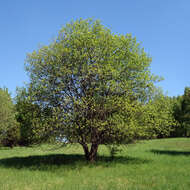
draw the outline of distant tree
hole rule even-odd
[[[81,19],[71,23],[62,28],[56,40],[49,45],[42,47],[28,56],[26,64],[26,69],[30,77],[31,100],[44,109],[47,107],[53,110],[52,125],[49,129],[56,135],[66,139],[70,142],[76,142],[82,145],[85,153],[86,159],[93,162],[96,158],[98,147],[101,144],[111,144],[126,143],[141,136],[145,136],[145,130],[138,120],[138,115],[142,114],[141,107],[149,98],[155,82],[158,79],[152,75],[149,68],[151,60],[137,42],[131,35],[116,35],[102,25],[99,21],[85,20]]]
[[[49,133],[47,136],[46,131],[48,130],[45,130],[48,125],[47,118],[47,111],[41,109],[41,107],[37,104],[31,102],[30,100],[29,89],[23,88],[17,88],[17,94],[15,98],[15,102],[16,116],[17,121],[20,125],[20,142],[19,140],[20,145],[29,146],[27,145],[37,144],[47,140],[47,137],[49,137]]]
[[[182,115],[183,113],[181,120],[182,118],[182,121],[183,125],[186,130],[186,136],[190,136],[190,88],[188,87],[186,87],[184,91],[183,99],[182,104]]]
[[[182,137],[186,135],[186,131],[183,125],[182,124],[181,118],[182,114],[182,106],[183,96],[179,96],[171,98],[173,99],[173,103],[174,105],[173,107],[174,117],[177,122],[176,128],[174,130],[171,134],[171,137]]]
[[[152,98],[145,107],[146,107],[146,110],[144,112],[145,121],[148,121],[144,123],[148,128],[149,131],[151,129],[150,133],[152,133],[152,137],[160,137],[158,138],[170,136],[170,133],[175,130],[176,124],[177,124],[174,115],[174,107],[173,109],[174,104],[172,98],[168,97],[169,96],[164,95],[162,91],[158,89],[156,89],[156,92]],[[150,127],[148,127],[148,125],[153,126],[152,128]]]
[[[17,144],[19,139],[19,126],[17,122],[16,123],[15,114],[14,105],[13,103],[10,95],[7,88],[0,88],[0,143],[4,146],[9,146],[11,147]]]
[[[179,127],[176,130],[175,136],[190,136],[190,88],[188,87],[186,87],[184,91],[184,95],[182,96],[178,96],[175,100],[174,115],[176,119],[178,122]]]

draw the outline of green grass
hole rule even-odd
[[[190,139],[186,138],[176,138],[174,139],[165,139],[146,141],[123,148],[122,152],[118,153],[115,159],[111,162],[107,148],[101,145],[99,152],[99,161],[94,164],[87,164],[84,158],[82,150],[80,146],[72,146],[58,149],[54,146],[49,146],[45,145],[31,148],[17,147],[13,149],[5,148],[0,148],[0,190],[118,190],[116,189],[125,190],[190,190]]]

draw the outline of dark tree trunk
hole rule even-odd
[[[92,143],[91,148],[89,156],[89,161],[92,162],[96,161],[98,148],[98,144],[93,144]]]
[[[82,144],[84,151],[86,160],[92,163],[96,161],[98,148],[98,144],[92,144],[91,147],[90,152],[87,145],[85,143],[83,146]]]
[[[86,160],[90,160],[88,159],[89,157],[89,152],[88,145],[86,144],[82,144],[85,155]]]

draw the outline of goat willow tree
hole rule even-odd
[[[44,108],[49,106],[53,111],[53,124],[49,129],[56,135],[61,138],[65,137],[69,142],[76,142],[82,145],[87,160],[92,161],[96,159],[97,152],[99,144],[108,144],[113,143],[115,144],[127,142],[145,133],[142,126],[137,125],[138,112],[139,112],[141,103],[147,101],[150,92],[156,79],[150,72],[149,68],[151,60],[137,42],[131,35],[116,35],[106,28],[98,21],[94,21],[89,19],[85,20],[80,19],[65,26],[61,30],[57,38],[48,46],[42,47],[27,56],[26,69],[29,74],[31,82],[30,85],[33,100]]]

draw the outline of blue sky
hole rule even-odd
[[[93,17],[95,19],[100,19],[104,25],[110,28],[113,32],[122,34],[131,33],[141,43],[145,50],[152,58],[151,71],[157,75],[163,76],[166,79],[159,84],[168,95],[174,96],[183,94],[184,86],[190,86],[190,21],[190,0],[136,0],[97,0],[93,1],[85,0],[21,0],[0,0],[0,87],[6,86],[14,97],[16,86],[22,86],[29,80],[24,69],[24,63],[27,54],[38,48],[41,45],[46,45],[50,43],[53,38],[55,38],[62,26],[69,22],[73,19]]]

